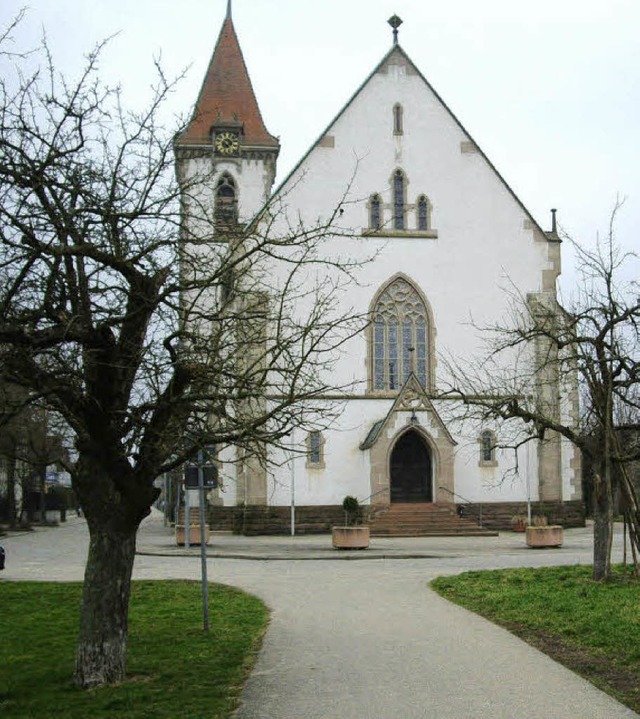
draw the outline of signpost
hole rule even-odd
[[[201,569],[203,598],[203,629],[209,632],[208,597],[208,584],[206,560],[206,548],[205,527],[206,523],[205,512],[205,489],[211,489],[218,486],[218,474],[217,467],[214,461],[215,455],[215,447],[206,447],[198,451],[195,463],[188,464],[185,468],[185,489],[199,489],[200,527]],[[185,525],[185,546],[189,547],[188,540],[191,526]],[[185,519],[190,516],[186,512]]]

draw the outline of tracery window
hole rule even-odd
[[[381,200],[379,195],[375,193],[370,199],[370,221],[369,225],[371,229],[377,230],[381,229],[382,224],[381,217]]]
[[[228,173],[224,173],[218,181],[216,189],[215,212],[215,217],[216,225],[229,226],[237,223],[237,203],[235,183],[233,179]]]
[[[403,134],[403,107],[398,103],[393,106],[393,114],[394,134],[398,135]]]
[[[372,388],[377,391],[398,390],[404,383],[412,370],[422,386],[426,388],[428,376],[429,328],[427,308],[415,288],[403,278],[399,277],[389,284],[380,295],[372,314]]]
[[[405,230],[405,176],[401,170],[396,170],[393,180],[393,209],[394,229],[399,230]]]

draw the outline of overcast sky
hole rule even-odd
[[[534,3],[511,0],[333,0],[233,0],[234,23],[267,129],[281,138],[278,181],[284,177],[389,49],[393,35],[386,21],[395,12],[403,19],[399,38],[402,46],[544,229],[550,227],[550,207],[558,207],[559,224],[585,245],[607,230],[610,212],[617,195],[627,199],[616,230],[624,246],[640,250],[640,0],[538,0]],[[0,20],[3,26],[25,4],[30,10],[17,40],[33,46],[44,26],[60,70],[69,74],[79,69],[83,53],[104,37],[117,32],[102,62],[102,72],[110,81],[119,80],[130,98],[143,97],[153,77],[152,58],[161,53],[164,67],[170,74],[190,65],[189,73],[175,99],[175,111],[186,113],[193,106],[225,14],[227,0],[0,0]],[[565,268],[570,276],[571,257],[565,251]]]

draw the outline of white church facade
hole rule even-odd
[[[377,516],[393,515],[394,508],[411,504],[442,508],[453,517],[465,516],[495,528],[507,527],[512,514],[525,511],[528,501],[567,526],[584,522],[579,454],[568,442],[557,437],[530,443],[518,453],[500,448],[499,427],[462,417],[459,399],[448,393],[446,358],[457,363],[475,362],[482,352],[482,337],[476,328],[506,314],[509,285],[529,300],[555,303],[561,244],[555,230],[543,231],[397,41],[399,19],[393,17],[394,39],[391,48],[276,191],[293,215],[312,222],[340,207],[339,226],[357,234],[352,246],[372,258],[363,267],[367,277],[349,289],[348,303],[370,319],[365,329],[349,340],[333,370],[332,382],[352,389],[340,398],[339,419],[328,426],[297,428],[290,440],[297,451],[293,460],[282,450],[273,465],[221,461],[218,487],[209,494],[211,522],[249,532],[288,532],[293,498],[298,522],[309,531],[320,531],[339,516],[343,497],[355,496]],[[227,12],[191,121],[176,143],[178,173],[193,174],[200,162],[212,168],[207,193],[220,212],[233,201],[239,220],[246,223],[272,198],[279,142],[265,127],[241,52],[232,19]],[[550,390],[560,404],[560,381]],[[327,394],[326,403],[339,401]]]

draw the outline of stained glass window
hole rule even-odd
[[[429,330],[427,310],[423,301],[413,286],[403,278],[397,278],[387,286],[381,294],[373,311],[372,348],[372,386],[374,390],[398,390],[412,371],[423,386],[427,388],[428,358],[428,334]]]

